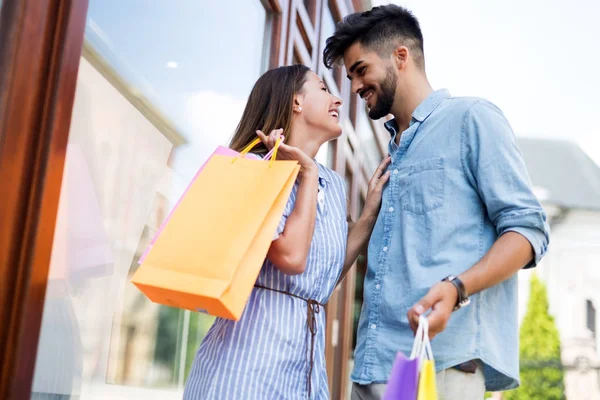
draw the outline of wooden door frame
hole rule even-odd
[[[0,198],[0,314],[0,399],[29,399],[36,358],[55,223],[78,70],[83,42],[88,0],[9,0],[3,2],[0,26],[0,103],[0,178],[4,189]]]

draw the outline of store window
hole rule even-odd
[[[321,40],[321,46],[320,48],[322,52],[326,44],[326,40],[334,34],[335,30],[336,22],[333,15],[330,3],[325,9],[322,17]],[[332,69],[332,73],[338,89],[341,89],[344,77],[345,77],[344,72],[345,68],[337,62]]]
[[[304,5],[307,12],[313,25],[314,25],[316,17],[317,11],[317,1],[315,0],[303,0]]]
[[[236,126],[252,86],[266,67],[269,44],[268,11],[260,0],[231,0],[216,2],[140,0],[90,0],[84,48],[80,66],[59,206],[33,386],[33,398],[138,399],[180,399],[183,385],[197,347],[212,322],[212,317],[157,305],[151,302],[128,281],[146,246],[197,170],[217,146],[228,142]]]
[[[373,123],[369,118],[366,109],[364,100],[357,97],[356,100],[358,104],[357,115],[356,133],[363,151],[364,163],[369,176],[373,174],[384,157],[378,145]]]

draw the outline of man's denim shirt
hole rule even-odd
[[[500,235],[510,231],[518,232],[531,243],[536,258],[526,267],[536,266],[546,251],[549,239],[549,230],[544,211],[533,192],[530,179],[510,125],[500,110],[489,102],[476,98],[453,98],[445,89],[434,92],[415,109],[408,129],[401,134],[400,145],[396,145],[398,126],[394,120],[386,122],[386,127],[391,133],[389,152],[392,158],[390,179],[383,192],[382,206],[368,247],[368,267],[364,285],[364,301],[360,318],[352,379],[359,384],[387,382],[397,351],[409,356],[414,337],[407,320],[407,311],[426,294],[433,285],[449,275],[459,275],[479,261]],[[442,370],[472,359],[483,360],[487,390],[491,391],[515,388],[519,381],[517,288],[517,274],[503,283],[471,296],[471,304],[453,313],[445,330],[431,341],[437,370]]]

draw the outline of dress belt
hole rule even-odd
[[[307,345],[309,347],[308,340],[310,340],[310,354],[307,357],[307,362],[308,366],[307,370],[307,383],[308,397],[311,397],[312,382],[311,381],[312,373],[314,365],[314,351],[315,339],[317,331],[317,325],[316,314],[320,313],[320,308],[325,306],[318,301],[311,299],[306,299],[300,296],[294,294],[287,291],[279,290],[256,284],[254,286],[258,288],[272,291],[288,295],[306,302],[307,304],[307,327],[310,334],[310,339],[307,337]]]

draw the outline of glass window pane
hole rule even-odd
[[[312,23],[314,24],[315,20],[316,8],[316,0],[304,0],[303,2],[308,14],[309,14]]]
[[[322,17],[321,40],[321,49],[324,49],[327,39],[334,34],[336,22],[329,6],[326,6]],[[338,88],[340,88],[342,83],[343,75],[343,68],[340,64],[335,64],[332,71]]]
[[[251,88],[267,64],[264,55],[267,14],[261,0],[229,0],[209,3],[190,0],[171,2],[156,0],[91,0],[86,27],[86,41],[79,72],[54,242],[33,389],[36,394],[71,396],[95,399],[181,399],[182,386],[196,350],[213,319],[207,315],[187,312],[154,304],[130,283],[131,274],[148,243],[195,173],[217,145],[227,144],[237,124]]]
[[[357,97],[356,100],[358,103],[356,132],[361,144],[361,148],[365,157],[365,161],[369,176],[374,173],[382,159],[380,151],[378,147],[377,140],[366,111],[364,100]]]

